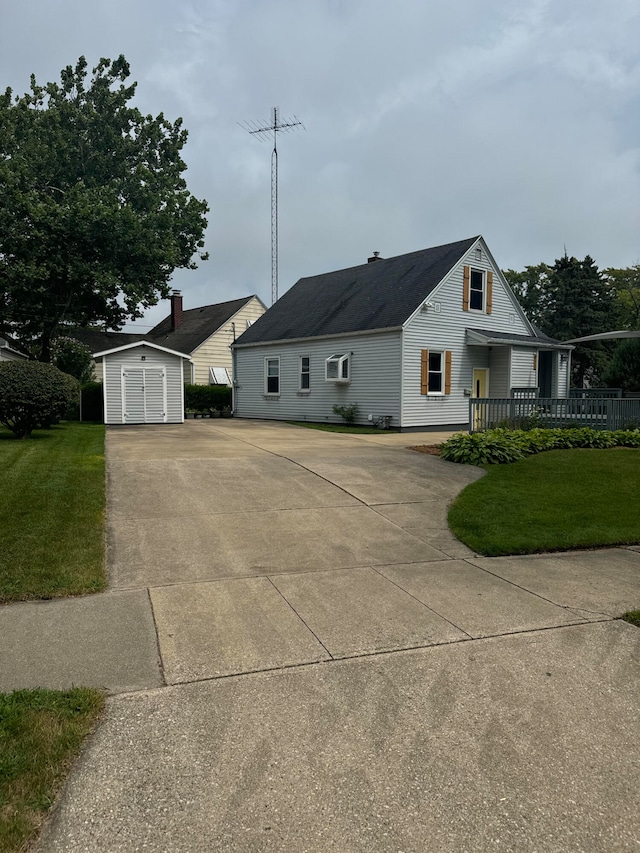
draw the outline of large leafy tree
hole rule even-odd
[[[635,330],[640,329],[640,263],[631,267],[622,269],[610,268],[605,271],[608,280],[615,290],[617,304],[619,310],[620,324],[622,328]]]
[[[208,204],[190,194],[183,176],[186,166],[180,154],[188,136],[180,118],[171,123],[163,116],[144,115],[130,104],[137,84],[126,85],[131,70],[123,55],[116,60],[101,59],[90,78],[85,58],[61,71],[61,82],[39,86],[32,75],[30,93],[14,98],[10,89],[0,96],[0,332],[11,332],[28,345],[40,360],[50,361],[53,338],[67,324],[100,324],[116,330],[127,320],[142,316],[143,310],[169,294],[169,280],[175,268],[196,268],[194,257],[207,258],[202,251]]]
[[[517,271],[510,269],[503,272],[505,276],[530,321],[536,326],[540,326],[542,321],[548,297],[549,280],[551,269],[545,262],[537,265],[525,267],[524,271]]]

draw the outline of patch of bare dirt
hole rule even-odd
[[[409,449],[418,452],[436,456],[440,456],[441,450],[441,445],[421,445],[419,446],[412,446],[407,448]]]

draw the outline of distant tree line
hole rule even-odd
[[[566,253],[551,266],[545,263],[525,267],[524,271],[506,270],[504,274],[528,317],[539,330],[550,337],[563,341],[614,330],[640,330],[640,264],[624,269],[609,268],[601,271],[589,254],[582,261]],[[640,339],[621,339],[577,344],[572,356],[572,384],[576,387],[591,387],[602,385],[621,387],[627,391],[640,391]]]

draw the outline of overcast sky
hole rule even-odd
[[[189,190],[211,206],[205,244],[212,257],[196,271],[177,270],[173,279],[187,309],[255,293],[271,304],[270,177],[271,144],[252,137],[239,125],[245,121],[269,122],[272,107],[279,106],[283,120],[297,115],[306,129],[279,136],[280,295],[300,277],[364,263],[374,249],[387,257],[482,234],[502,269],[553,261],[565,251],[580,258],[589,253],[601,268],[640,263],[640,5],[637,0],[337,0],[0,0],[0,87],[26,92],[32,72],[40,83],[59,79],[60,70],[84,54],[92,68],[100,57],[124,54],[138,83],[136,104],[143,112],[183,118],[190,137],[184,152]],[[154,324],[168,312],[166,302],[149,311],[141,323]]]

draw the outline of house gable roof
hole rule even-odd
[[[332,272],[301,279],[286,293],[238,339],[238,345],[368,331],[400,327],[473,245],[479,237],[473,237],[465,240]]]
[[[243,307],[255,297],[251,296],[183,311],[181,325],[175,330],[171,330],[171,315],[167,316],[147,334],[146,339],[162,345],[169,345],[172,349],[185,353],[192,353],[236,314]]]

